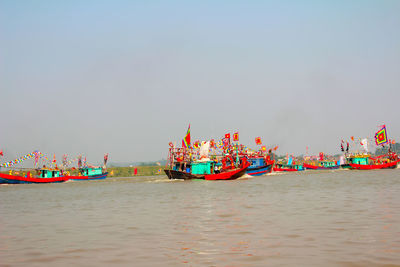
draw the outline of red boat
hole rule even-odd
[[[386,163],[378,164],[370,164],[366,165],[360,164],[355,164],[351,163],[349,164],[352,169],[363,170],[383,169],[395,169],[400,161],[400,159],[398,159],[398,160]]]
[[[238,168],[231,170],[223,171],[219,173],[211,174],[207,174],[203,177],[205,177],[205,180],[231,180],[236,179],[244,175],[245,174],[247,169],[250,165],[250,163],[246,161],[245,161],[240,168]]]
[[[28,184],[37,183],[41,184],[48,183],[58,183],[67,181],[69,178],[64,176],[58,177],[54,177],[56,175],[53,175],[53,177],[32,177],[30,175],[24,176],[12,175],[1,173],[0,174],[0,184]]]

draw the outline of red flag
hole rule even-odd
[[[267,151],[266,146],[263,146],[261,147],[262,151],[266,151],[266,149]]]
[[[3,156],[3,150],[1,148],[0,152],[0,156]]]
[[[237,132],[236,131],[233,135],[233,141],[239,141],[239,133]]]
[[[226,133],[228,134],[225,134],[225,138],[230,140],[230,133]]]
[[[256,145],[262,145],[262,142],[260,137],[256,137],[255,140]]]
[[[277,146],[272,149],[275,151],[278,149],[278,146]]]
[[[53,159],[53,163],[56,163],[56,157],[54,153]]]

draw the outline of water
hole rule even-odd
[[[111,265],[130,266],[381,266],[400,266],[400,170],[307,172],[273,175],[229,181],[168,181],[165,176],[130,178],[109,178],[103,181],[69,182],[62,184],[0,186],[0,266],[107,266]]]

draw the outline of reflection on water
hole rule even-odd
[[[231,181],[170,181],[164,176],[128,178],[111,178],[103,181],[69,182],[62,184],[0,186],[0,265],[61,266],[79,265],[92,266],[125,265],[146,266],[304,266],[375,266],[400,264],[400,170],[383,170],[379,171],[343,171],[294,173],[242,179]]]

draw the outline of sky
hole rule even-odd
[[[180,144],[190,123],[192,140],[220,139],[226,133],[239,131],[241,143],[256,148],[254,138],[260,136],[267,147],[279,145],[278,154],[294,153],[299,154],[323,152],[333,154],[339,153],[340,141],[351,136],[372,138],[380,125],[386,124],[389,138],[400,140],[399,108],[400,92],[400,1],[233,1],[77,1],[22,1],[0,0],[0,98],[2,118],[0,124],[0,148],[9,160],[37,149],[48,155],[86,155],[89,162],[101,162],[104,153],[109,152],[111,162],[151,161],[166,158],[170,141]]]

